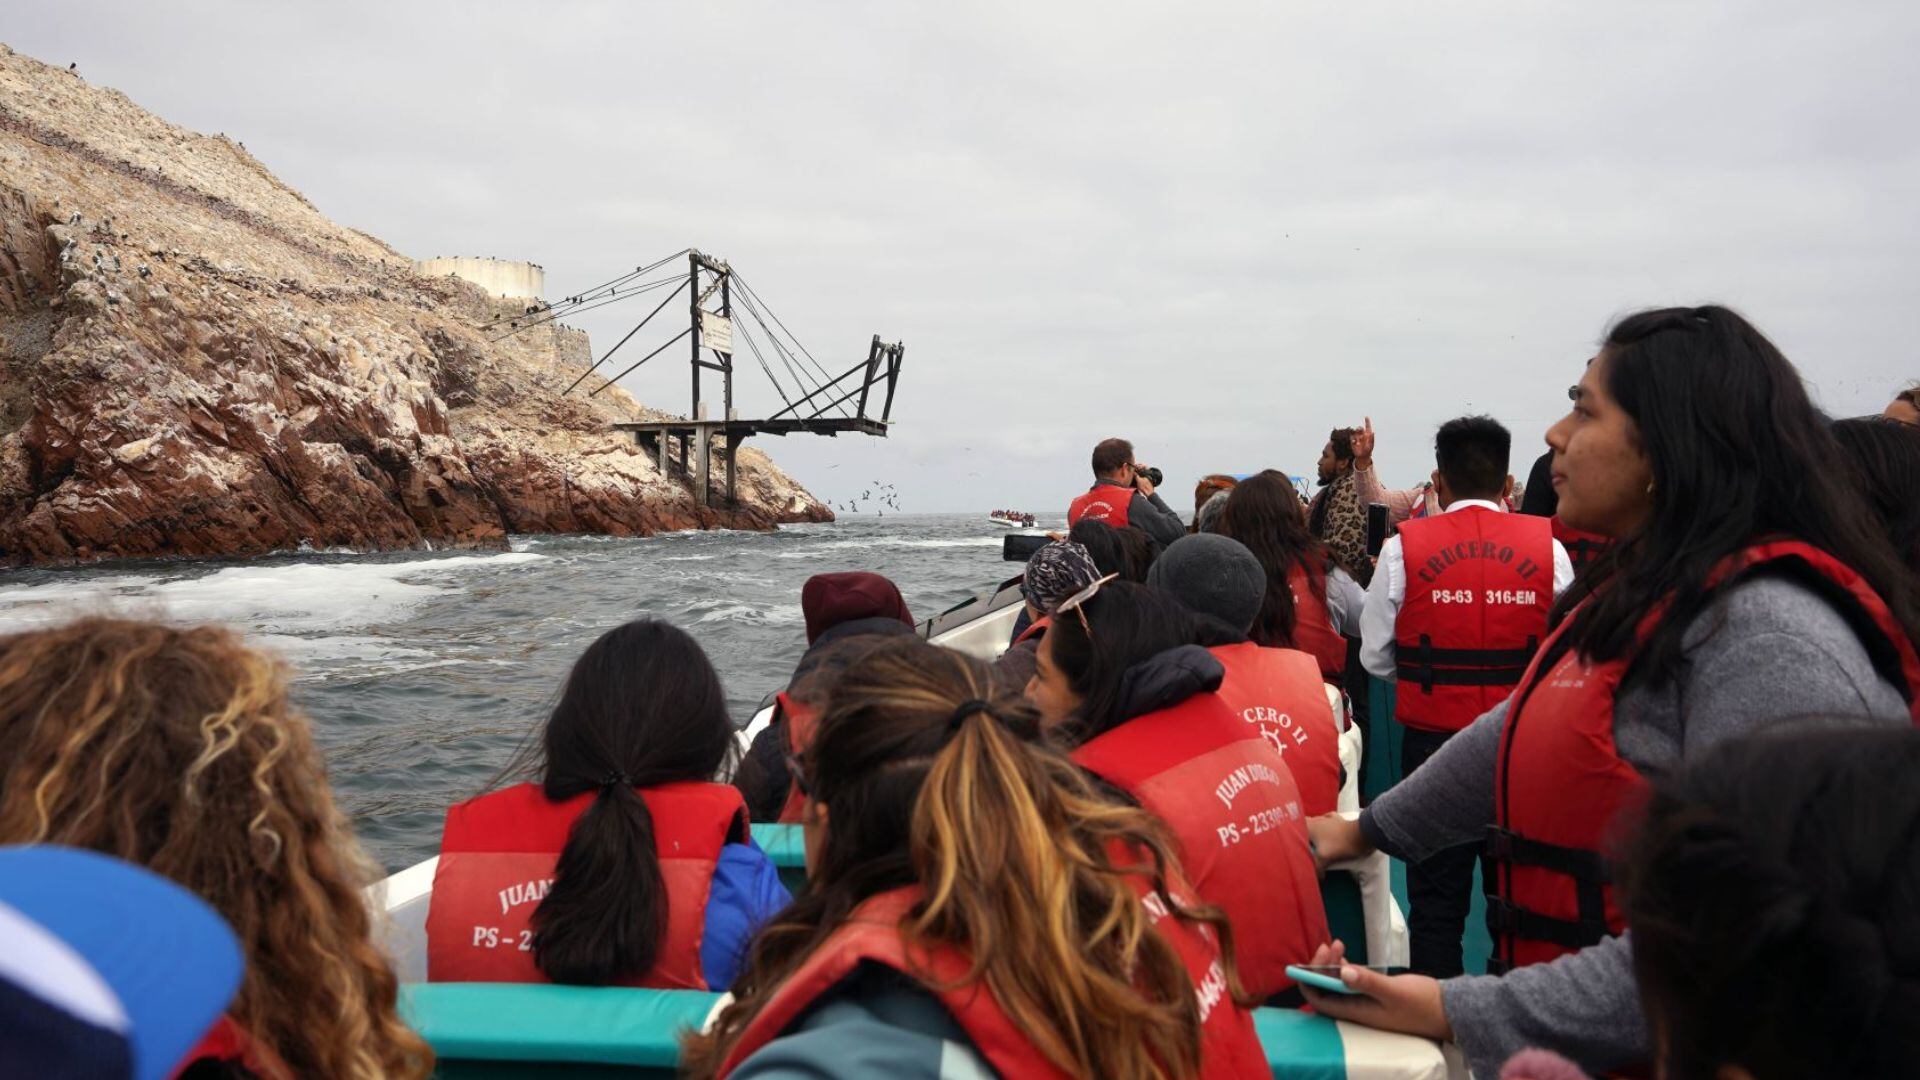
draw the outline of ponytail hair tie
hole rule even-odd
[[[957,707],[947,720],[947,729],[949,733],[956,732],[967,718],[983,712],[990,716],[994,716],[991,705],[988,701],[981,699],[970,699]]]
[[[613,771],[605,775],[600,781],[599,786],[603,791],[621,787],[631,787],[631,780],[625,772]]]

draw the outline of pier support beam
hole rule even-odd
[[[726,436],[724,453],[726,476],[726,502],[729,507],[737,507],[737,478],[736,457],[738,441],[732,434]]]
[[[710,504],[710,480],[712,440],[707,431],[703,429],[696,434],[697,477],[695,481],[695,497],[696,505],[704,507]]]
[[[832,436],[845,432],[885,437],[886,422],[864,417],[791,419],[766,421],[710,420],[700,416],[693,420],[642,421],[612,424],[615,430],[633,432],[642,442],[649,437],[659,440],[652,450],[664,475],[681,477],[688,483],[697,505],[707,508],[721,501],[730,508],[738,508],[738,452],[741,444],[754,435],[822,434]],[[716,456],[725,474],[718,493],[713,485]],[[677,475],[667,468],[675,455],[680,460]],[[678,440],[677,452],[669,441]]]

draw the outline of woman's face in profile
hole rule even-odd
[[[1604,354],[1590,361],[1578,385],[1572,389],[1573,409],[1549,430],[1546,440],[1553,451],[1551,470],[1552,484],[1558,496],[1558,516],[1570,527],[1611,537],[1625,537],[1644,523],[1652,508],[1652,469],[1631,418],[1607,391],[1605,376],[1608,361]]]
[[[1041,715],[1043,728],[1051,728],[1070,718],[1082,703],[1082,697],[1074,691],[1067,678],[1054,661],[1053,646],[1055,635],[1048,634],[1041,637],[1036,657],[1035,671],[1025,690],[1025,694]]]

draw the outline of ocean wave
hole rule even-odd
[[[699,627],[718,623],[735,623],[753,625],[794,625],[804,622],[803,609],[797,604],[760,605],[720,599],[709,599],[695,602],[682,609],[680,616]]]
[[[225,567],[197,575],[173,576],[145,573],[123,573],[0,589],[0,631],[24,630],[94,613],[189,623],[224,622],[259,636],[329,633],[380,623],[457,588],[453,580],[473,571],[503,569],[545,560],[543,555],[521,552],[492,555],[466,555],[386,562],[289,562]]]

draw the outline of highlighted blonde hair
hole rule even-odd
[[[237,635],[216,627],[181,628],[113,618],[89,618],[56,628],[0,637],[0,843],[54,843],[92,849],[141,864],[195,891],[222,913],[244,946],[247,965],[244,982],[228,1013],[250,1036],[297,1075],[350,1078],[423,1077],[431,1071],[432,1052],[396,1015],[397,979],[370,939],[370,918],[360,888],[375,876],[334,805],[307,723],[288,703],[285,676],[280,665],[245,647]]]
[[[817,735],[802,762],[809,797],[829,810],[809,888],[758,937],[730,1004],[707,1033],[689,1038],[682,1064],[694,1076],[712,1076],[746,1027],[784,981],[870,896],[914,884],[923,896],[901,927],[910,949],[952,947],[972,961],[960,984],[982,983],[1043,1058],[1073,1075],[1123,1078],[1198,1076],[1201,1065],[1201,1021],[1193,983],[1176,949],[1156,931],[1138,883],[1143,876],[1175,919],[1201,923],[1217,942],[1233,996],[1242,1002],[1226,920],[1215,910],[1176,902],[1167,885],[1178,874],[1168,836],[1156,820],[1136,807],[1108,799],[1065,756],[1039,742],[1039,719],[1024,699],[995,691],[985,664],[915,639],[898,639],[857,660],[837,680]]]

